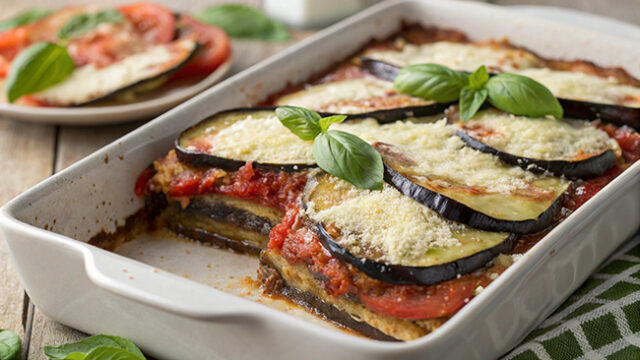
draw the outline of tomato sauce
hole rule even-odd
[[[223,170],[215,168],[182,168],[172,174],[166,194],[172,197],[188,197],[206,194],[222,194],[228,196],[252,201],[284,212],[291,206],[295,204],[307,181],[306,175],[293,173],[269,171],[254,168],[251,162],[248,162],[237,171],[229,173]],[[157,185],[156,170],[149,168],[141,173],[136,182],[135,191],[138,196],[151,193]],[[174,154],[156,161],[161,166],[170,166],[175,165],[180,162]]]

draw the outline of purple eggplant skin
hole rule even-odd
[[[372,75],[384,80],[392,82],[394,81],[401,69],[401,67],[382,61],[373,59],[366,57],[360,57],[360,66]]]
[[[640,108],[636,108],[610,104],[605,104],[561,98],[557,98],[563,108],[565,117],[588,120],[599,120],[621,126],[625,125],[640,131]],[[394,81],[401,68],[395,65],[365,57],[360,58],[362,68],[363,68],[372,75],[387,81]],[[490,76],[497,75],[491,72]]]
[[[403,194],[428,207],[449,220],[465,224],[471,227],[482,230],[498,232],[508,232],[518,234],[529,234],[538,232],[543,230],[553,223],[556,215],[561,208],[564,195],[560,196],[542,213],[537,218],[517,221],[498,219],[473,209],[464,204],[453,199],[419,185],[393,169],[384,162],[384,177],[385,181],[393,186]]]
[[[338,244],[326,230],[322,224],[317,224],[316,231],[322,244],[334,257],[343,262],[350,264],[370,277],[387,283],[401,285],[432,285],[455,278],[459,275],[470,273],[484,266],[498,255],[510,251],[517,240],[517,235],[511,234],[501,243],[493,247],[451,262],[427,267],[415,267],[389,264],[355,256],[345,248]]]
[[[181,146],[180,140],[191,131],[204,123],[217,116],[235,112],[247,112],[247,113],[259,111],[274,111],[276,107],[256,107],[254,108],[238,108],[230,109],[219,112],[207,117],[191,127],[183,131],[174,142],[174,147],[177,156],[180,161],[186,164],[199,167],[213,167],[228,171],[236,171],[243,166],[247,164],[248,161],[231,159],[196,151],[189,150]],[[295,172],[310,168],[316,167],[316,164],[280,164],[262,163],[253,161],[251,165],[255,168],[271,171]]]
[[[479,151],[497,156],[502,161],[510,165],[517,166],[529,171],[536,173],[540,173],[549,172],[557,176],[564,176],[571,179],[585,179],[600,176],[616,164],[616,157],[613,151],[609,149],[598,155],[579,161],[555,160],[545,160],[522,157],[507,153],[492,147],[471,136],[463,130],[457,130],[453,133],[460,138],[468,146]]]
[[[635,108],[618,105],[604,104],[558,98],[559,101],[564,110],[566,116],[580,119],[591,120],[599,120],[621,126],[626,125],[640,132],[640,108]]]

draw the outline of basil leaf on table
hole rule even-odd
[[[48,10],[37,9],[33,9],[21,13],[11,18],[4,21],[0,22],[0,32],[1,32],[20,26],[32,23],[45,17],[52,12]]]
[[[536,81],[530,78],[516,74],[504,73],[495,76],[489,79],[485,86],[488,91],[488,101],[495,107],[513,114],[534,117],[540,117],[548,115],[552,115],[558,119],[563,118],[563,108],[555,97],[548,88]]]
[[[334,130],[328,130],[331,124],[342,122],[346,119],[347,115],[335,115],[323,118],[315,111],[293,106],[277,107],[275,112],[282,124],[303,140],[313,140],[312,151],[313,156],[319,167],[330,174],[349,182],[357,187],[374,190],[382,188],[383,172],[384,170],[380,154],[368,143],[356,136],[345,132]]]
[[[285,26],[271,19],[260,11],[252,7],[238,4],[224,4],[222,5],[209,7],[199,12],[194,14],[195,18],[203,22],[217,26],[223,29],[230,37],[256,39],[271,41],[286,41],[292,39]]]
[[[60,82],[67,78],[75,68],[75,64],[67,51],[65,47],[49,42],[41,42],[32,45],[19,53],[12,63],[9,72],[7,82],[7,97],[9,102],[13,102],[24,95],[31,94],[43,90]]]
[[[412,65],[402,68],[395,79],[394,86],[399,92],[429,100],[433,100],[442,103],[446,103],[458,100],[461,90],[469,83],[469,75],[464,73],[452,70],[444,66],[436,64],[420,64],[416,65]]]
[[[142,360],[146,359],[139,348],[129,340],[118,336],[102,335],[96,335],[84,339],[75,343],[64,344],[56,347],[48,346],[44,346],[44,353],[51,359],[66,359],[70,360],[95,359]],[[104,357],[108,355],[114,355],[111,357]]]
[[[320,168],[333,175],[349,182],[357,187],[366,189],[377,190],[382,189],[383,171],[383,167],[380,154],[368,143],[356,136],[342,131],[334,130],[329,130],[318,135],[313,144],[312,150],[314,158]]]
[[[283,106],[276,108],[275,112],[282,124],[296,135],[303,140],[312,140],[321,132],[321,128],[319,122],[321,120],[321,116],[314,111],[298,107],[290,106]]]
[[[8,330],[4,330],[0,329],[0,360],[19,360],[21,355],[21,341],[19,337],[15,332]]]
[[[460,97],[460,118],[462,121],[466,121],[473,117],[480,108],[484,103],[487,98],[488,94],[487,89],[482,88],[477,90],[470,88],[465,88],[461,90]]]
[[[108,346],[103,346],[96,348],[87,354],[84,360],[141,360],[145,357],[140,357],[135,355],[128,351],[120,348]]]
[[[88,12],[79,14],[74,16],[67,21],[57,33],[57,37],[60,39],[66,39],[83,34],[95,28],[102,23],[118,23],[124,21],[124,15],[116,9],[110,8],[95,12]]]

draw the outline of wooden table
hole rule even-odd
[[[78,127],[32,124],[0,118],[0,167],[5,175],[0,178],[0,206],[31,186],[141,125],[141,122],[112,126]],[[0,240],[0,307],[0,329],[9,329],[19,333],[23,340],[23,359],[46,359],[42,351],[43,346],[80,340],[86,335],[48,319],[34,307],[20,285],[17,275],[9,258],[6,246]],[[495,0],[490,2],[507,5],[524,3],[568,7],[620,19],[640,25],[640,2],[633,0],[604,1],[600,0]],[[285,44],[273,44],[248,41],[234,41],[235,63],[231,73],[237,72],[307,36],[310,32],[296,31],[294,35],[294,40]],[[1,1],[0,13],[3,18],[26,8],[37,6],[46,7],[50,0],[29,0],[20,2]],[[209,4],[228,2],[223,0],[191,0],[188,5],[182,4],[186,12]],[[174,8],[181,2],[166,0],[153,0]],[[245,0],[241,2],[259,6],[260,0]],[[64,3],[79,2],[84,0],[71,0]]]

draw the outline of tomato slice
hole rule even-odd
[[[221,29],[215,26],[205,24],[198,21],[188,15],[181,15],[179,23],[181,31],[181,36],[195,36],[197,41],[201,46],[191,60],[181,69],[174,75],[174,78],[181,78],[190,76],[205,75],[209,74],[227,60],[230,55],[231,51],[230,41],[226,33]]]
[[[0,33],[0,78],[7,76],[11,62],[21,50],[29,45],[28,36],[28,28],[23,26],[11,29]]]
[[[442,317],[452,314],[468,302],[472,295],[475,285],[472,281],[461,279],[454,280],[430,286],[427,294],[421,293],[413,286],[392,286],[388,288],[381,294],[371,294],[359,293],[358,296],[364,305],[371,310],[379,314],[411,320],[417,320]]]
[[[168,43],[174,39],[175,35],[176,20],[172,11],[162,6],[145,2],[123,5],[118,8],[132,23],[137,33],[150,43],[155,44],[161,44]]]

